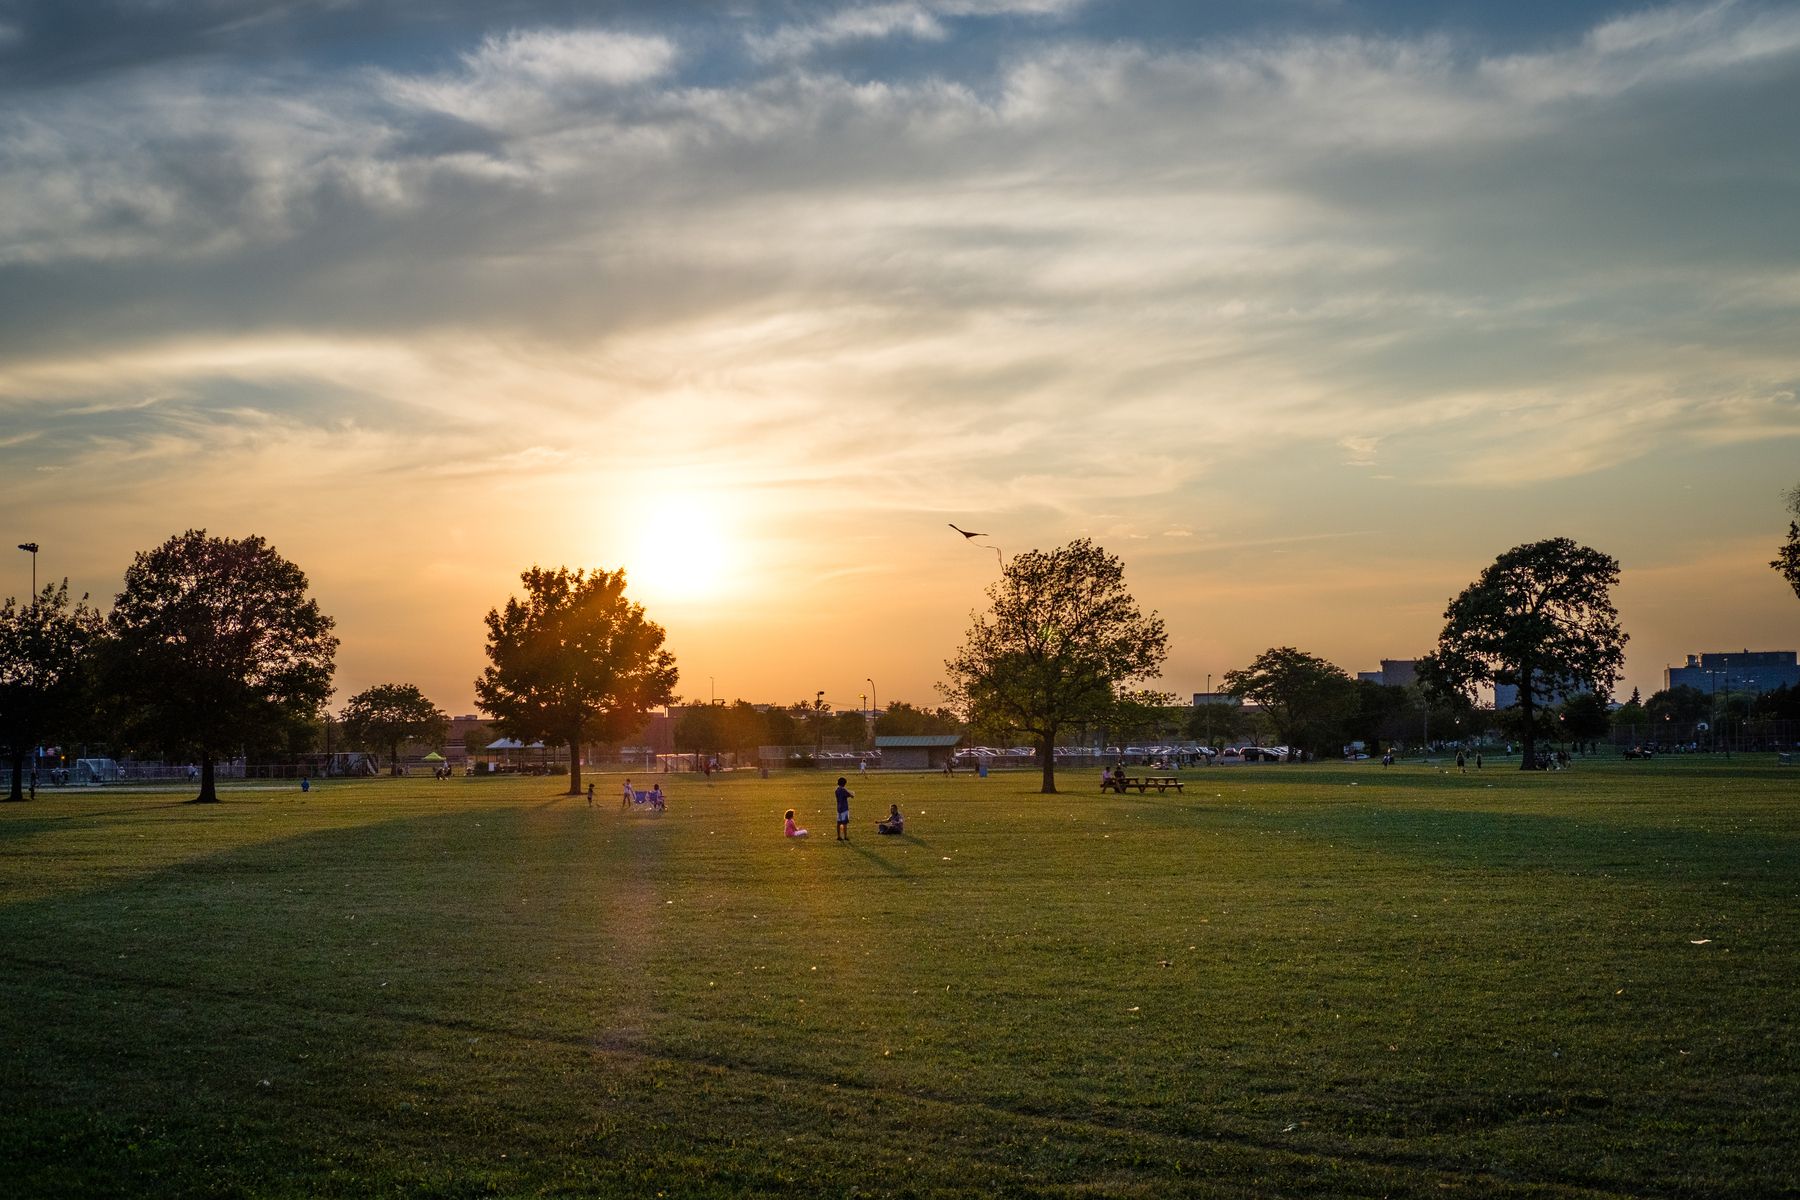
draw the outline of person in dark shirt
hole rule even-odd
[[[849,840],[849,802],[853,794],[847,787],[847,779],[839,776],[835,793],[837,808],[837,834],[839,840]]]

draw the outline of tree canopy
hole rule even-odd
[[[1580,745],[1592,746],[1610,733],[1612,726],[1612,714],[1608,712],[1607,703],[1598,693],[1582,692],[1564,699],[1557,714],[1557,725],[1562,736]]]
[[[1654,693],[1645,704],[1644,711],[1649,721],[1657,725],[1689,727],[1708,718],[1713,708],[1713,697],[1706,692],[1692,685],[1680,684]]]
[[[1524,770],[1534,766],[1538,711],[1553,697],[1584,685],[1603,697],[1609,696],[1621,666],[1626,635],[1622,630],[1609,593],[1620,575],[1615,559],[1564,537],[1517,546],[1498,557],[1471,585],[1450,602],[1435,653],[1424,673],[1443,687],[1472,698],[1478,684],[1510,684],[1518,687]]]
[[[1791,521],[1786,542],[1778,551],[1775,559],[1769,565],[1785,578],[1800,598],[1800,520]],[[1796,516],[1800,518],[1800,484],[1787,493],[1787,509]]]
[[[643,607],[627,599],[625,571],[544,569],[535,566],[520,574],[526,596],[509,598],[504,608],[488,612],[486,652],[490,663],[475,684],[478,703],[506,733],[521,740],[542,739],[564,742],[570,750],[570,795],[581,791],[580,762],[582,743],[623,740],[639,727],[648,708],[671,702],[678,673],[672,654],[664,648],[665,629],[647,619]]]
[[[332,622],[307,595],[307,576],[260,537],[237,539],[208,537],[204,530],[191,530],[136,556],[106,623],[110,634],[105,670],[127,738],[199,758],[202,772],[197,802],[215,802],[214,763],[218,755],[285,739],[294,721],[315,715],[330,693],[337,641]]]
[[[85,594],[71,607],[67,579],[56,585],[46,584],[30,603],[19,606],[10,596],[0,608],[0,740],[10,759],[9,801],[23,800],[23,765],[25,757],[47,738],[61,738],[70,732],[83,706],[79,703],[87,655],[104,628],[100,614],[88,605]]]
[[[1318,751],[1330,746],[1341,737],[1345,721],[1354,714],[1358,700],[1354,682],[1346,672],[1328,661],[1292,647],[1278,647],[1263,651],[1246,667],[1225,673],[1221,690],[1247,703],[1260,706],[1278,741],[1292,748]]]
[[[923,709],[904,701],[890,701],[885,710],[876,718],[874,731],[877,736],[914,736],[936,734],[963,733],[963,724],[954,712],[946,707]]]
[[[961,649],[946,664],[949,679],[941,687],[945,697],[977,726],[1002,727],[1034,737],[1042,769],[1042,793],[1055,794],[1054,751],[1057,735],[1069,726],[1103,721],[1122,690],[1157,673],[1166,654],[1167,637],[1162,619],[1153,612],[1145,616],[1124,585],[1122,562],[1085,538],[1054,550],[1024,552],[1005,564],[1001,579],[987,589],[991,605],[985,614],[976,614]]]
[[[390,770],[397,773],[400,745],[411,742],[440,743],[449,731],[449,717],[412,684],[379,684],[364,690],[346,701],[340,717],[345,737],[353,744],[365,750],[383,750],[389,754]]]

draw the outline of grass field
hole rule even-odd
[[[556,795],[556,780],[394,780],[230,792],[219,806],[182,805],[176,793],[89,792],[0,807],[0,1195],[678,1195],[819,1194],[1766,1196],[1800,1194],[1800,1068],[1795,1039],[1800,956],[1800,769],[1695,760],[1593,766],[1553,775],[1358,766],[1217,768],[1190,773],[1185,795],[1100,797],[1080,771],[1059,798],[1035,795],[1035,777],[871,776],[857,786],[852,844],[833,842],[829,777],[675,777],[666,816],[620,812],[607,775],[596,808]],[[896,801],[908,814],[909,836],[877,839],[871,826]],[[800,845],[778,836],[788,806],[814,834]]]

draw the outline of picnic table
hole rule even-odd
[[[1101,791],[1113,791],[1123,794],[1127,789],[1135,788],[1141,794],[1146,793],[1149,788],[1154,787],[1160,794],[1171,788],[1179,792],[1183,791],[1183,786],[1178,777],[1171,775],[1157,776],[1127,776],[1122,779],[1109,776],[1103,779]]]

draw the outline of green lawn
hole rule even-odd
[[[1745,760],[1615,763],[1551,775],[1357,766],[1220,768],[1191,772],[1185,795],[1099,796],[1087,770],[1066,775],[1062,797],[1036,796],[1034,775],[859,779],[852,844],[833,841],[829,776],[674,778],[667,815],[621,813],[607,775],[596,807],[558,796],[556,780],[390,780],[230,792],[220,806],[183,805],[177,793],[87,792],[0,807],[0,1195],[909,1195],[1799,1195],[1800,770]],[[877,838],[871,826],[894,800],[908,813],[909,837]],[[778,834],[790,805],[814,836],[796,845]]]

